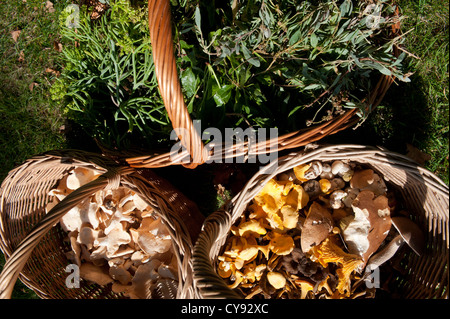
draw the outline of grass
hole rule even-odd
[[[54,44],[59,38],[57,26],[54,22],[61,10],[72,1],[54,1],[54,12],[49,12],[43,0],[3,1],[0,5],[0,159],[2,163],[0,170],[1,181],[11,169],[33,155],[44,151],[69,147],[84,149],[95,147],[90,143],[86,143],[86,138],[78,135],[67,136],[67,131],[60,130],[63,125],[67,125],[65,117],[58,104],[49,98],[49,88],[55,77],[55,73],[48,70],[58,70],[57,55]],[[405,49],[419,58],[410,58],[410,65],[414,73],[409,84],[401,83],[392,87],[389,91],[383,103],[358,130],[336,135],[340,142],[345,138],[349,141],[383,146],[393,151],[406,154],[408,143],[432,157],[425,164],[426,168],[435,173],[448,185],[449,181],[448,163],[449,143],[448,63],[449,59],[449,22],[448,0],[398,0],[403,12],[408,18],[403,26],[403,31],[412,30],[407,36]],[[18,282],[12,298],[34,298],[37,296],[22,284]],[[21,30],[17,42],[13,40],[11,32]],[[5,261],[0,253],[0,269]]]
[[[53,22],[57,16],[57,12],[50,12],[45,7],[45,2],[37,0],[30,0],[25,2],[19,1],[2,2],[0,6],[0,121],[0,158],[3,164],[0,169],[0,177],[2,181],[10,169],[32,155],[51,149],[60,148],[64,145],[64,137],[59,131],[64,122],[59,106],[49,100],[49,88],[55,75],[51,71],[56,69],[55,60],[58,52],[54,48],[54,41],[58,39],[57,34],[57,26]],[[15,42],[12,36],[11,32],[21,30]]]

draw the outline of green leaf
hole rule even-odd
[[[195,10],[195,23],[198,29],[201,30],[201,16],[199,7],[197,6]]]
[[[229,100],[231,96],[233,85],[225,85],[218,89],[213,96],[214,100],[215,101],[217,106],[222,106],[226,104]]]
[[[310,37],[310,42],[312,47],[316,48],[318,44],[318,39],[316,35],[314,34],[316,33],[312,33]]]
[[[181,81],[182,85],[186,92],[188,98],[192,97],[195,93],[199,84],[199,80],[194,73],[191,68],[188,68],[181,73]]]

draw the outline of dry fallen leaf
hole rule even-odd
[[[35,82],[32,82],[29,86],[30,91],[33,91],[34,87],[40,86],[39,85],[39,84]]]
[[[51,1],[47,1],[45,6],[48,12],[51,13],[55,12],[55,10],[53,6],[53,3]]]
[[[24,52],[22,49],[19,54],[18,62],[24,62],[25,58],[24,56]]]
[[[46,68],[45,71],[47,73],[51,73],[51,74],[56,76],[57,78],[60,74],[60,72],[56,70],[54,70],[50,68]]]
[[[55,40],[53,44],[54,44],[54,49],[58,52],[62,52],[62,43],[58,42],[60,41]]]
[[[11,35],[15,43],[17,43],[19,35],[20,35],[21,31],[22,30],[15,30],[17,31],[13,31],[12,30]]]

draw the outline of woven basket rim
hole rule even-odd
[[[434,206],[437,211],[429,212],[431,221],[429,227],[437,227],[438,229],[428,230],[431,235],[441,239],[432,239],[434,244],[436,240],[440,242],[441,247],[446,251],[447,258],[443,258],[447,264],[444,268],[448,266],[449,231],[448,227],[449,211],[448,207],[449,193],[449,187],[433,173],[420,166],[411,159],[401,154],[389,151],[384,148],[353,144],[320,146],[313,144],[302,152],[293,152],[279,159],[275,169],[269,165],[276,165],[272,163],[266,166],[254,175],[243,188],[221,211],[215,212],[206,218],[204,225],[204,230],[200,235],[194,247],[194,277],[202,298],[239,298],[235,291],[231,291],[217,274],[213,263],[216,259],[229,234],[231,227],[244,212],[250,202],[262,189],[269,180],[278,174],[301,164],[307,163],[313,160],[329,161],[338,160],[346,160],[371,166],[375,163],[386,165],[391,161],[390,166],[394,170],[403,170],[409,174],[414,174],[421,179],[413,181],[424,187],[426,191],[431,190],[428,195],[444,199]],[[448,288],[448,277],[442,284]],[[441,221],[435,224],[435,220]],[[445,205],[441,208],[439,204]],[[390,184],[390,180],[385,181]]]
[[[238,155],[228,151],[213,155],[203,142],[190,116],[181,87],[180,77],[178,75],[173,45],[172,20],[169,0],[148,0],[149,26],[156,76],[165,107],[175,132],[184,148],[182,154],[174,157],[170,152],[159,155],[138,154],[136,155],[128,154],[125,159],[131,167],[146,167],[153,168],[174,165],[181,165],[192,169],[209,161],[213,158],[220,156],[225,159],[249,154],[248,145],[244,142],[231,147],[243,150]],[[330,121],[295,132],[288,133],[274,140],[269,140],[252,150],[264,155],[273,143],[277,144],[279,149],[296,149],[312,142],[316,142],[326,136],[331,135],[355,125],[359,119],[355,108]],[[367,113],[377,107],[394,81],[393,77],[381,74],[379,80],[363,102],[367,104]],[[400,30],[400,18],[389,30],[395,36]],[[393,54],[398,56],[399,52],[398,48],[394,47]],[[398,17],[400,13],[397,5],[394,15]]]
[[[69,209],[86,198],[90,197],[95,191],[110,187],[114,188],[120,186],[126,187],[138,193],[154,210],[162,219],[168,228],[171,235],[173,249],[178,261],[179,287],[178,296],[192,298],[198,295],[192,282],[192,257],[193,244],[188,230],[184,222],[177,214],[178,210],[164,192],[143,177],[139,172],[143,171],[120,165],[104,156],[89,152],[68,150],[46,152],[30,158],[10,172],[3,182],[0,191],[0,211],[5,203],[5,195],[20,177],[26,176],[30,168],[45,171],[44,167],[67,166],[67,169],[82,166],[105,173],[93,181],[74,191],[63,200],[37,223],[33,227],[30,232],[17,247],[11,247],[8,236],[12,236],[5,231],[3,212],[0,221],[0,247],[4,253],[7,260],[0,276],[0,284],[2,297],[11,297],[4,290],[11,290],[21,270],[27,261],[30,255],[41,239]],[[47,294],[33,284],[33,279],[21,274],[21,278],[26,285],[38,293],[42,298]]]

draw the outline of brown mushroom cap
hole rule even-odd
[[[423,252],[425,248],[425,240],[424,235],[422,231],[417,224],[410,219],[405,217],[395,216],[397,217],[392,217],[392,222],[397,230],[400,234],[403,239],[411,248],[416,254],[420,256]]]
[[[358,194],[357,198],[352,203],[353,210],[360,210],[368,212],[368,219],[370,223],[370,229],[368,235],[369,247],[366,252],[362,255],[364,262],[367,262],[370,256],[377,250],[388,234],[391,227],[391,219],[389,211],[388,198],[382,195],[375,197],[375,195],[372,191],[364,190]]]
[[[303,252],[307,252],[314,246],[318,245],[326,238],[333,228],[333,220],[330,211],[325,207],[314,201],[311,205],[307,218],[306,218],[302,228],[301,243],[301,247]]]

